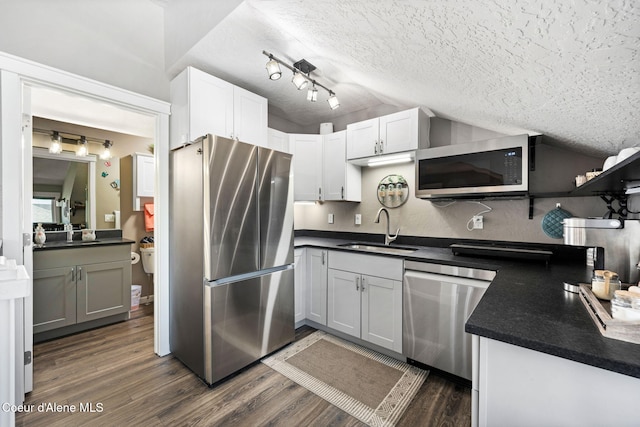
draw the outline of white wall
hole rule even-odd
[[[0,51],[44,64],[142,94],[164,100],[169,100],[169,83],[164,66],[164,10],[149,0],[86,1],[70,0],[2,0],[0,8]]]

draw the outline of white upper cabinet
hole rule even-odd
[[[382,155],[404,152],[429,147],[429,117],[419,108],[412,109],[368,120],[347,125],[347,160],[353,160],[364,159]]]
[[[266,99],[192,67],[188,67],[171,81],[170,90],[172,109],[170,120],[170,149],[176,148],[207,134],[211,134],[239,140],[257,145],[267,146],[267,103]]]
[[[134,163],[135,189],[134,196],[139,197],[154,197],[155,187],[155,163],[153,155],[141,153],[134,153]]]
[[[272,128],[268,128],[268,138],[267,147],[271,149],[277,150],[282,152],[291,153],[294,151],[290,149],[289,134]]]
[[[325,135],[311,134],[290,134],[290,147],[294,155],[294,201],[361,201],[361,176],[360,167],[346,163],[346,130]]]
[[[333,133],[323,135],[323,192],[322,190],[324,200],[329,201],[338,201],[342,200],[353,201],[361,201],[361,170],[359,166],[352,165],[346,161],[346,145],[347,131],[340,131]]]
[[[322,136],[314,134],[290,134],[290,146],[293,152],[294,184],[294,201],[308,201],[323,200],[322,195]]]

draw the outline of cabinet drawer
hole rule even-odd
[[[400,258],[361,254],[339,251],[329,251],[329,268],[334,269],[352,272],[396,280],[402,280],[403,270],[403,260]]]

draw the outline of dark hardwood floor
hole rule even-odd
[[[213,388],[209,388],[172,356],[158,357],[153,352],[153,325],[152,306],[142,306],[129,321],[38,344],[34,347],[34,390],[27,397],[25,405],[33,405],[33,412],[16,413],[16,426],[182,426],[189,425],[214,426],[362,426],[361,422],[261,363],[255,365]],[[431,373],[399,422],[398,426],[470,426],[471,398],[470,390]],[[307,326],[296,330],[296,340],[315,331]],[[68,405],[57,409],[52,405]]]

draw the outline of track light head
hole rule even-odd
[[[330,91],[330,96],[327,101],[331,109],[334,110],[340,106],[340,104],[338,99],[334,93]]]
[[[303,89],[307,86],[308,82],[306,78],[305,78],[303,74],[294,71],[293,77],[292,78],[292,82],[296,87],[299,91]]]
[[[266,67],[268,75],[270,80],[279,80],[282,74],[278,63],[274,58],[273,60],[273,56],[269,56],[270,60],[267,62]]]
[[[315,82],[312,87],[308,89],[307,98],[307,100],[311,102],[315,102],[317,101],[318,91],[315,86]]]

